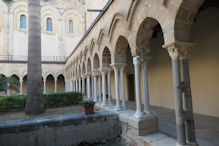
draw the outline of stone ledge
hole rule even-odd
[[[72,114],[56,116],[39,117],[35,118],[26,119],[16,120],[6,121],[0,122],[0,135],[7,133],[12,133],[25,132],[33,130],[37,130],[44,127],[49,128],[67,126],[72,125],[76,125],[74,126],[81,124],[93,123],[97,121],[103,121],[117,119],[118,117],[118,115],[116,113],[108,111],[98,111],[94,113],[96,114],[87,115],[81,114]]]

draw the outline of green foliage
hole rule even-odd
[[[84,107],[88,107],[95,104],[95,102],[91,100],[82,100],[84,101],[80,102],[80,105]]]
[[[55,93],[45,94],[44,95],[45,104],[46,108],[56,107],[60,107],[65,106],[75,105],[79,104],[82,100],[82,94],[78,92],[63,92],[59,93]],[[10,111],[19,110],[23,110],[25,107],[26,99],[26,95],[12,95],[10,96],[0,96],[0,112]]]
[[[4,75],[0,74],[0,92],[5,92],[6,93],[9,88],[14,90],[17,91],[18,91],[17,86],[19,83],[16,79],[17,78],[11,77],[5,77]],[[8,83],[10,83],[10,87],[9,84]]]
[[[82,101],[82,94],[78,92],[66,92],[62,93],[54,93],[46,94],[44,95],[44,99],[45,103],[44,101],[46,107],[57,107],[64,106],[75,105],[80,104],[78,103]]]
[[[2,0],[6,3],[9,3],[13,1],[14,0]]]

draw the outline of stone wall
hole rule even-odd
[[[58,146],[65,146],[76,145],[83,142],[91,143],[114,138],[119,135],[120,130],[119,129],[119,123],[118,116],[116,113],[105,111],[100,111],[92,115],[74,114],[59,116],[47,117],[35,118],[31,119],[19,120],[4,122],[0,122],[0,146],[28,146],[32,145],[33,146],[37,145],[37,146],[41,145],[43,146],[47,145]]]

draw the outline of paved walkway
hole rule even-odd
[[[219,146],[219,117],[205,116],[206,115],[195,114],[194,117],[195,121],[196,133],[196,137],[198,142],[200,146]],[[174,110],[173,110],[166,108],[155,106],[151,106],[152,110],[157,117],[158,117],[159,127],[160,132],[164,133],[169,136],[172,137],[176,138],[176,132],[175,115]],[[135,103],[133,102],[127,102],[128,107],[132,109],[135,109]]]

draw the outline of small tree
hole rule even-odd
[[[18,91],[17,86],[19,83],[14,77],[5,77],[4,75],[0,74],[0,92],[3,92],[7,93],[8,89],[12,89],[16,91]]]

